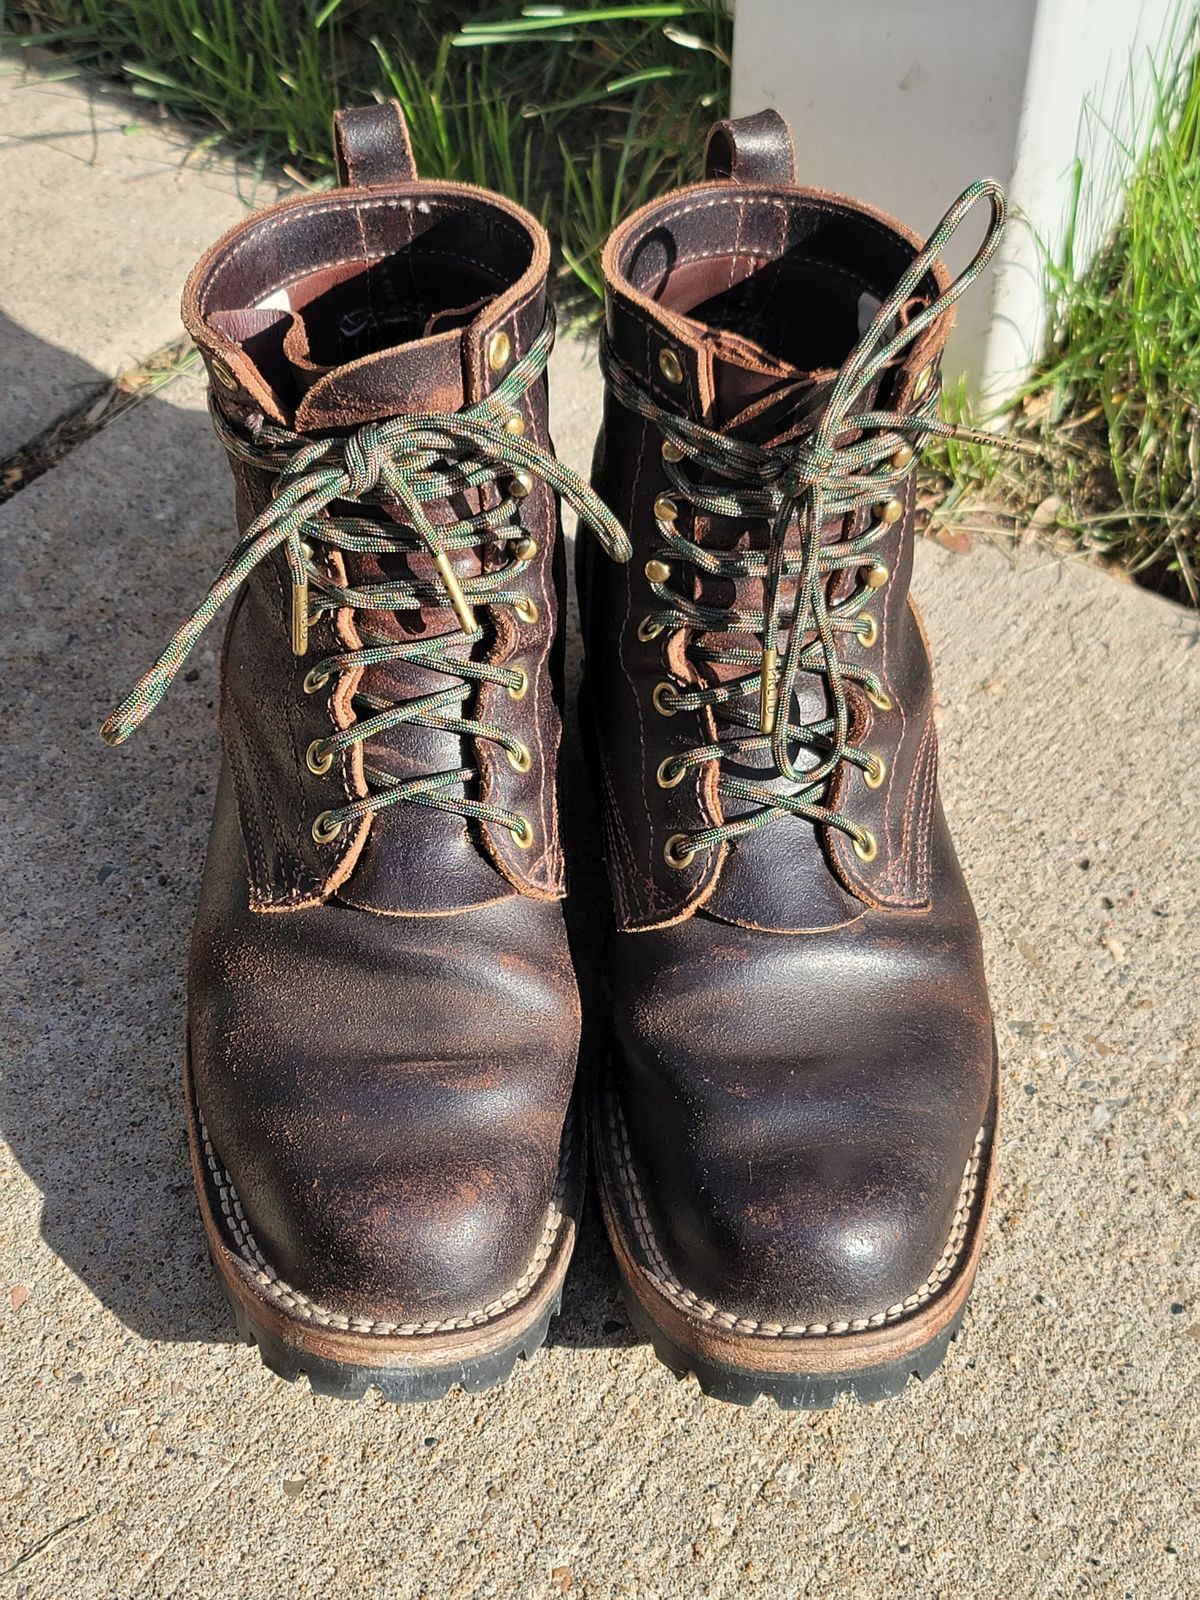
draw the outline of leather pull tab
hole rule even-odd
[[[791,131],[785,119],[776,110],[768,109],[754,115],[718,122],[710,132],[705,149],[705,177],[709,180],[728,180],[747,185],[791,186],[796,184],[796,161]]]
[[[357,188],[384,186],[414,179],[417,175],[410,139],[403,111],[398,101],[393,99],[384,103],[336,111],[333,117],[336,162],[339,185]]]

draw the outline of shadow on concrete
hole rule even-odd
[[[180,1093],[186,939],[214,786],[213,647],[203,646],[158,719],[125,751],[109,752],[98,738],[98,724],[197,598],[228,540],[229,501],[205,415],[174,396],[148,399],[14,495],[0,509],[10,603],[1,647],[7,662],[0,691],[9,738],[5,817],[0,846],[9,899],[5,1005],[0,1020],[5,1062],[0,1128],[20,1164],[42,1193],[41,1232],[47,1246],[132,1333],[156,1341],[230,1340],[230,1321],[207,1267],[191,1185]],[[105,383],[105,375],[0,317],[1,374],[54,370],[55,390],[83,402]],[[53,1273],[41,1255],[29,1268],[49,1281],[28,1283],[32,1302],[53,1301]]]
[[[217,771],[216,660],[222,627],[213,625],[155,716],[118,752],[102,746],[97,726],[202,594],[231,544],[233,494],[196,385],[186,380],[117,421],[0,507],[10,601],[3,639],[3,707],[9,743],[0,852],[8,887],[9,935],[3,947],[7,997],[0,1023],[5,1063],[0,1130],[42,1197],[41,1232],[47,1246],[134,1335],[164,1342],[233,1342],[233,1326],[209,1266],[192,1189],[181,1089],[186,950]],[[595,973],[595,932],[605,917],[606,894],[574,730],[563,767],[576,884],[569,914],[585,992],[591,1058],[603,1020]],[[619,1302],[594,1201],[550,1341],[573,1348],[633,1342]],[[102,375],[58,351],[65,388],[85,396],[103,381]],[[0,349],[13,361],[29,339],[0,321]],[[53,1277],[40,1254],[11,1270]],[[52,1305],[53,1285],[29,1280],[30,1293]]]
[[[42,431],[49,420],[47,406],[53,414],[69,413],[85,404],[105,380],[93,367],[36,336],[9,317],[0,312],[0,430],[0,462],[5,460],[28,443],[31,435]]]
[[[603,943],[611,919],[609,893],[601,856],[601,822],[587,775],[577,715],[580,648],[577,611],[573,591],[568,611],[568,687],[560,777],[561,823],[569,874],[569,894],[565,906],[568,935],[582,1000],[583,1024],[580,1071],[581,1091],[589,1100],[607,1048],[607,997],[602,972]],[[632,1329],[620,1295],[616,1269],[607,1242],[593,1172],[574,1260],[564,1288],[562,1313],[550,1327],[548,1344],[595,1348],[633,1345],[641,1338]]]

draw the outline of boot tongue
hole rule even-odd
[[[836,378],[834,372],[794,373],[764,380],[764,375],[714,362],[714,377],[713,424],[729,436],[768,446],[781,444],[811,430],[826,405]]]
[[[803,434],[813,426],[827,403],[838,375],[834,367],[805,369],[775,355],[751,339],[729,330],[707,330],[712,363],[710,424],[728,434],[760,444],[776,444]],[[866,290],[858,296],[857,319],[860,336],[879,309],[880,301]],[[878,389],[877,383],[863,399],[869,404]]]
[[[283,422],[299,434],[345,431],[412,412],[453,412],[463,407],[473,322],[493,300],[490,296],[459,308],[406,317],[361,299],[293,305],[286,294],[251,309],[214,313],[208,321],[248,357],[275,400]],[[460,733],[450,729],[403,723],[375,734],[362,747],[365,765],[398,783],[471,765]],[[342,646],[406,643],[457,632],[453,615],[446,607],[429,605],[402,610],[357,610],[353,618],[354,639],[341,637]],[[355,693],[382,706],[395,706],[446,689],[455,677],[410,660],[370,664],[363,671]],[[420,549],[384,554],[346,550],[338,558],[342,582],[357,589],[414,579],[428,583],[435,575],[431,557]],[[404,806],[403,824],[417,853],[435,854],[446,819],[438,811]],[[423,508],[433,524],[454,521],[479,509],[477,490]],[[461,580],[479,575],[484,565],[480,550],[457,551],[452,562]],[[381,854],[378,841],[398,828],[399,817],[383,812],[375,819],[372,858]],[[367,515],[403,522],[399,509],[377,505]],[[403,341],[372,348],[384,338]]]
[[[333,330],[324,323],[311,328],[302,311],[294,312],[282,345],[289,375],[298,395],[293,424],[298,432],[344,429],[414,411],[451,413],[464,405],[464,332],[490,299],[431,315],[407,342],[354,355],[355,347],[378,336],[380,330],[345,317]],[[465,757],[458,733],[408,724],[377,735],[363,747],[366,763],[400,782],[463,764]],[[393,705],[444,689],[454,679],[409,661],[368,666],[360,683],[360,693]],[[403,642],[456,632],[453,615],[441,606],[403,611],[359,612],[357,622],[375,644],[387,640]],[[343,558],[351,586],[435,576],[430,557],[417,551],[386,556],[345,552]],[[424,508],[434,523],[451,520],[479,509],[474,494]],[[460,551],[453,562],[460,577],[475,577],[483,568],[479,551]],[[351,358],[336,364],[318,358],[341,353]],[[398,509],[379,513],[404,520]]]
[[[464,404],[463,332],[489,302],[487,298],[458,309],[435,313],[406,340],[371,350],[370,343],[381,331],[359,317],[345,317],[332,329],[322,320],[314,325],[301,308],[259,306],[251,310],[216,313],[209,319],[218,332],[242,347],[275,397],[281,417],[298,432],[317,432],[383,420],[407,410],[454,411]]]
[[[284,341],[284,354],[302,399],[296,409],[295,425],[300,432],[383,419],[404,408],[404,396],[419,396],[421,411],[457,411],[464,403],[462,334],[489,301],[484,298],[468,306],[434,314],[426,322],[420,336],[407,342],[370,352],[333,366],[312,359],[309,331],[302,313],[296,313]]]
[[[746,338],[710,329],[711,387],[706,425],[728,436],[768,447],[785,447],[811,433],[830,399],[839,372],[831,367],[806,371],[776,357]],[[707,909],[712,915],[750,924],[756,916],[766,925],[790,928],[796,919],[785,886],[794,875],[774,872],[769,828],[744,836],[723,872]],[[825,867],[816,830],[793,828],[790,834],[801,874],[811,880],[825,901],[815,918],[838,924],[845,916],[842,893]],[[750,609],[764,604],[764,585],[760,579],[713,578],[693,568],[690,595],[699,603]],[[768,533],[764,523],[725,517],[706,520],[697,533],[702,543],[727,549],[767,546]],[[776,773],[771,750],[745,751],[726,761],[725,770],[782,795],[796,794],[801,785]],[[818,676],[801,672],[793,688],[791,716],[797,722],[817,722],[828,713],[826,686]],[[699,671],[711,686],[745,677],[745,664],[703,661]],[[717,652],[747,649],[746,634],[710,632],[702,636],[705,647]],[[803,745],[791,753],[801,770],[814,768],[821,758],[815,749]],[[723,808],[726,821],[757,809],[756,804],[726,798]],[[879,301],[864,295],[859,308],[860,332],[879,305]],[[785,580],[778,598],[786,615],[794,601],[795,583]],[[879,378],[864,395],[858,409],[868,409],[882,385]],[[790,547],[800,546],[799,526],[792,526],[785,540]],[[726,724],[717,712],[717,734],[740,731],[735,724]]]
[[[725,330],[707,330],[711,362],[711,390],[706,425],[726,435],[768,447],[784,447],[810,434],[828,403],[838,376],[837,369],[801,370],[751,340]],[[754,607],[764,602],[762,580],[714,578],[696,569],[692,574],[691,596],[697,603]],[[765,548],[768,532],[763,524],[732,518],[707,519],[698,532],[703,544],[729,549],[743,545]],[[801,674],[794,688],[794,714],[804,721],[818,721],[827,711],[823,684],[811,675]],[[740,756],[742,771],[782,793],[794,792],[799,786],[782,778],[766,778],[774,763],[768,750]],[[744,677],[744,665],[706,661],[701,671],[712,685]],[[745,648],[745,635],[711,632],[704,636],[705,645],[718,651]],[[880,301],[864,292],[858,306],[860,333],[878,309]],[[871,409],[885,381],[881,374],[855,402],[855,410]],[[778,597],[785,611],[794,599],[794,584],[785,580]],[[799,766],[815,766],[820,758],[806,748],[798,753]],[[801,540],[798,524],[789,529],[787,544],[798,549]],[[727,810],[730,816],[754,807],[733,805]]]
[[[833,374],[805,371],[774,355],[752,340],[729,331],[705,328],[705,342],[710,360],[710,391],[705,422],[716,430],[767,443],[785,425],[784,419],[796,405],[809,410],[808,400]]]

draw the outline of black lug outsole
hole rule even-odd
[[[905,1357],[856,1372],[840,1374],[782,1374],[753,1371],[707,1360],[685,1351],[652,1320],[637,1296],[622,1280],[623,1297],[634,1327],[650,1342],[659,1361],[680,1380],[694,1375],[704,1395],[742,1407],[750,1406],[763,1395],[772,1400],[783,1410],[823,1410],[832,1407],[844,1394],[869,1405],[897,1397],[913,1377],[925,1381],[940,1366],[960,1328],[966,1309],[965,1301],[952,1320],[934,1339]]]
[[[387,1401],[398,1404],[423,1403],[440,1400],[456,1387],[473,1394],[504,1384],[511,1377],[518,1360],[530,1361],[546,1341],[550,1320],[561,1308],[561,1290],[526,1331],[503,1348],[479,1359],[433,1368],[372,1367],[335,1361],[313,1355],[256,1325],[245,1305],[235,1295],[218,1269],[215,1275],[235,1316],[239,1336],[244,1343],[256,1347],[265,1368],[292,1384],[306,1378],[313,1394],[345,1401],[362,1400],[371,1389],[378,1389]]]

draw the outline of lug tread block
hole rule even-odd
[[[752,1406],[761,1396],[773,1400],[782,1411],[831,1409],[844,1394],[863,1404],[874,1404],[899,1397],[913,1377],[924,1382],[939,1368],[962,1325],[966,1302],[946,1328],[926,1345],[900,1359],[871,1368],[831,1377],[827,1374],[772,1374],[750,1371],[715,1362],[699,1360],[684,1351],[646,1315],[635,1294],[622,1284],[623,1298],[634,1327],[651,1343],[656,1357],[679,1381],[693,1375],[705,1396],[743,1407]]]
[[[215,1275],[234,1314],[240,1341],[257,1349],[263,1365],[278,1377],[293,1383],[306,1379],[313,1394],[340,1400],[361,1401],[371,1389],[378,1389],[387,1401],[397,1404],[424,1403],[441,1399],[457,1386],[469,1393],[479,1393],[507,1382],[519,1361],[531,1361],[546,1341],[550,1321],[561,1310],[561,1292],[528,1329],[506,1347],[472,1362],[460,1362],[440,1368],[406,1369],[392,1366],[383,1368],[331,1361],[305,1352],[255,1324],[244,1305],[229,1290],[219,1269]]]

